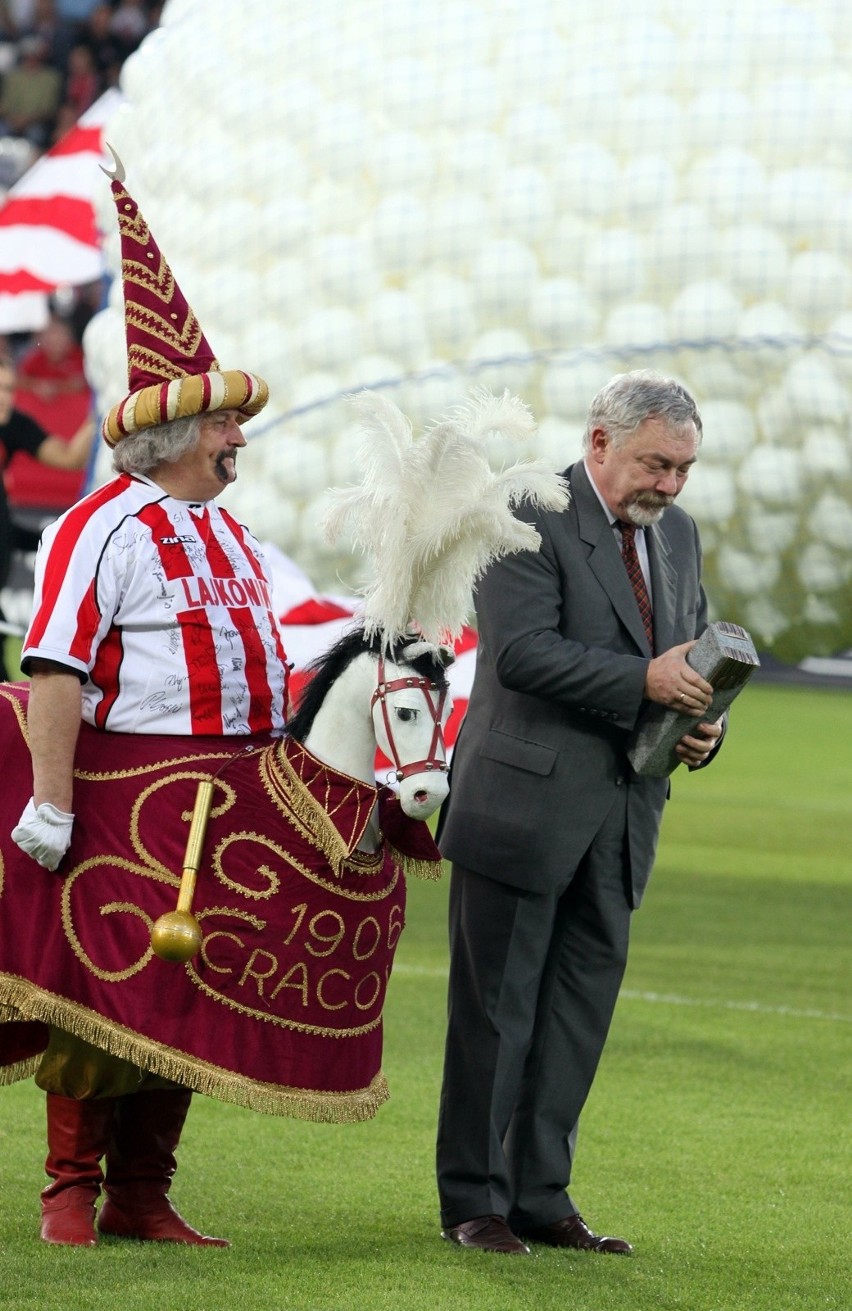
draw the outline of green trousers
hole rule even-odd
[[[143,1069],[122,1058],[110,1054],[60,1029],[51,1026],[49,1042],[35,1075],[35,1083],[45,1092],[76,1100],[92,1098],[119,1097],[143,1091],[174,1089],[180,1085]]]

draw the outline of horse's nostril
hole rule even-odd
[[[424,804],[428,799],[428,794],[426,790],[420,789],[414,793],[414,800],[419,804]]]

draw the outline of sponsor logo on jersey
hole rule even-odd
[[[187,607],[200,608],[218,604],[230,607],[260,606],[269,610],[272,605],[271,589],[265,581],[256,577],[230,578],[208,578],[194,576],[175,579],[182,589]]]
[[[197,539],[191,535],[178,535],[176,536],[168,536],[160,538],[158,543],[169,546],[173,545],[194,543]]]

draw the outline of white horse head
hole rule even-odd
[[[401,808],[412,818],[425,819],[436,810],[449,792],[443,729],[452,707],[445,670],[450,658],[444,650],[418,643],[400,642],[389,652],[383,652],[380,638],[366,639],[361,628],[351,630],[311,666],[311,677],[297,711],[288,724],[288,732],[324,763],[370,783],[374,782],[376,746],[392,763],[387,782],[398,785]]]
[[[394,659],[379,654],[377,664],[378,681],[372,697],[372,721],[377,744],[393,765],[387,781],[398,784],[401,808],[412,818],[425,819],[437,809],[448,793],[447,763],[443,729],[453,706],[444,669],[449,658],[442,649],[431,648],[418,654],[408,654],[413,650],[410,644],[399,648]]]

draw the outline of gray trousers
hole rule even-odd
[[[446,1227],[490,1213],[505,1217],[516,1232],[544,1226],[577,1212],[567,1192],[579,1116],[589,1092],[607,1035],[626,964],[630,922],[624,800],[621,794],[577,868],[566,870],[564,887],[547,894],[531,893],[454,865],[450,893],[450,968],[447,1035],[437,1143],[437,1172],[442,1224]]]

